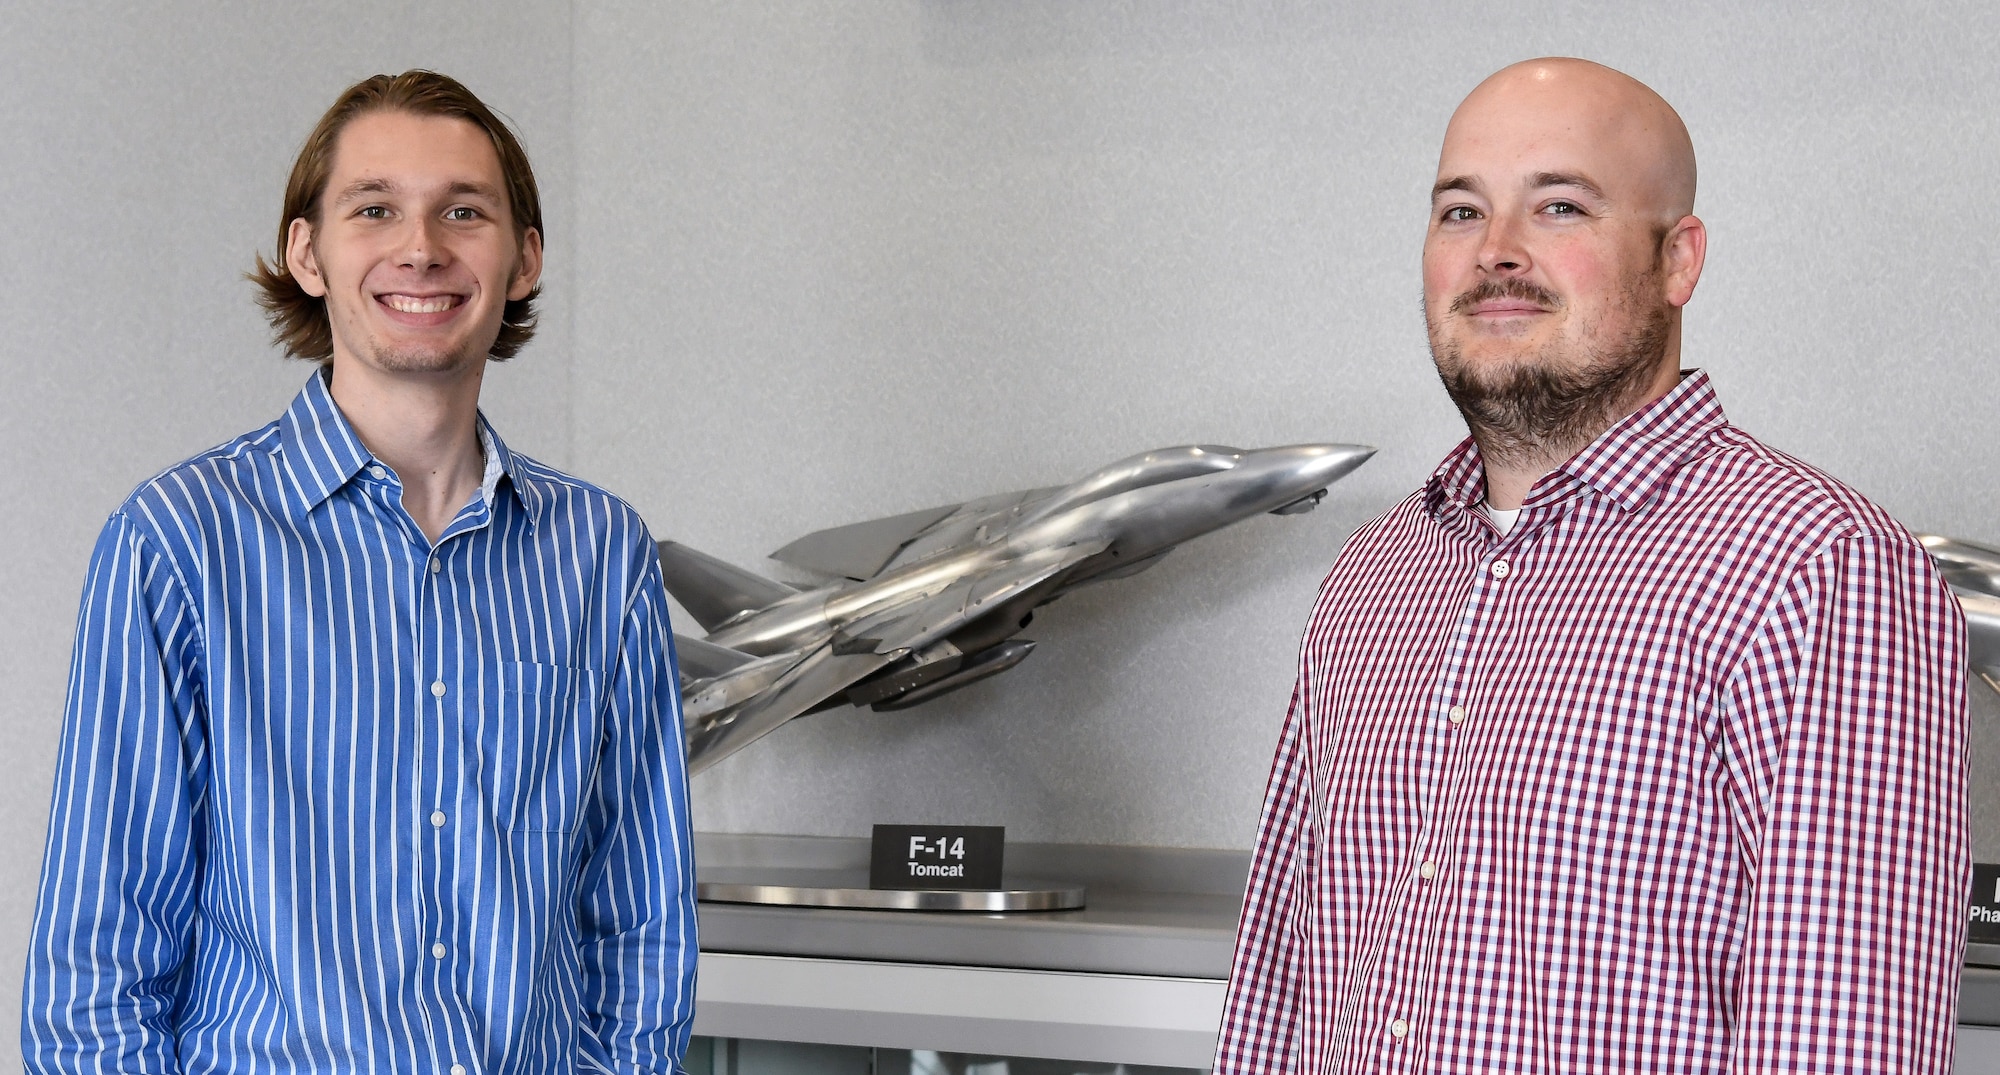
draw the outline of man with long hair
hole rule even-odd
[[[486,364],[514,355],[533,335],[544,229],[534,177],[516,136],[462,84],[430,71],[367,79],[344,92],[304,143],[287,186],[275,256],[251,274],[282,348],[318,365],[280,419],[144,482],[105,524],[85,585],[24,997],[23,1050],[28,1071],[523,1073],[674,1070],[689,1038],[696,945],[685,767],[666,602],[653,541],[635,511],[609,494],[511,451],[477,411]]]

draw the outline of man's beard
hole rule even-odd
[[[1645,400],[1638,398],[1656,377],[1667,349],[1672,323],[1672,307],[1643,300],[1656,276],[1650,272],[1625,289],[1620,304],[1634,315],[1629,330],[1621,337],[1576,345],[1554,342],[1531,354],[1491,364],[1486,369],[1467,361],[1457,344],[1442,339],[1435,325],[1429,326],[1433,357],[1441,379],[1487,461],[1510,466],[1550,468],[1561,464]],[[1511,279],[1483,283],[1452,301],[1451,314],[1491,299],[1512,298],[1536,302],[1552,310],[1562,307],[1560,296],[1524,281]]]
[[[374,348],[372,352],[376,365],[385,371],[401,373],[430,373],[454,370],[483,355],[475,355],[468,344],[450,350]]]

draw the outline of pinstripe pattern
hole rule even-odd
[[[30,1072],[669,1072],[687,1044],[697,952],[683,752],[664,591],[650,535],[622,501],[507,450],[483,425],[490,479],[432,547],[401,506],[397,476],[367,455],[316,374],[280,421],[173,468],[140,487],[104,527],[86,581],[24,996],[23,1049]]]
[[[1481,513],[1483,470],[1470,440],[1453,453],[1423,490],[1358,532],[1339,556],[1314,608],[1260,823],[1218,1054],[1218,1072],[1935,1072],[1949,1069],[1969,868],[1966,826],[1962,616],[1920,546],[1883,512],[1833,480],[1728,426],[1704,374],[1694,373],[1538,484],[1505,540]]]

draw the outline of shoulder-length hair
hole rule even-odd
[[[285,259],[290,221],[303,217],[316,228],[339,134],[357,116],[390,110],[465,120],[484,130],[496,150],[505,182],[517,243],[523,242],[529,227],[546,237],[536,182],[526,154],[513,131],[459,81],[429,70],[411,70],[395,76],[379,74],[347,88],[319,121],[300,150],[286,187],[274,259],[268,262],[259,254],[255,270],[245,275],[258,289],[257,301],[273,327],[273,340],[291,356],[326,363],[333,357],[332,334],[324,300],[306,293],[293,276]],[[541,291],[539,285],[524,298],[505,302],[501,327],[490,357],[509,359],[531,339],[537,322],[534,304]]]

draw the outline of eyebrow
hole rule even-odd
[[[368,194],[391,193],[394,189],[394,185],[384,179],[373,178],[358,180],[342,189],[333,199],[336,204],[343,203]]]
[[[1529,185],[1530,189],[1539,189],[1556,186],[1568,186],[1577,188],[1597,199],[1604,200],[1603,191],[1588,178],[1579,174],[1570,173],[1540,172],[1533,177]]]
[[[1575,187],[1600,200],[1605,200],[1601,188],[1582,174],[1554,172],[1539,172],[1530,177],[1526,185],[1529,190],[1561,186]],[[1480,192],[1481,184],[1473,176],[1461,175],[1441,179],[1433,187],[1431,197],[1433,201],[1446,192],[1453,191]]]
[[[343,188],[333,199],[337,205],[362,197],[375,194],[394,194],[398,189],[394,183],[385,178],[364,178],[356,181]],[[500,192],[490,184],[466,180],[451,182],[444,190],[447,197],[471,196],[482,197],[498,202],[502,200]]]
[[[1462,175],[1441,179],[1435,184],[1431,193],[1432,200],[1449,191],[1464,191],[1477,194],[1480,186],[1476,180],[1469,176]]]

